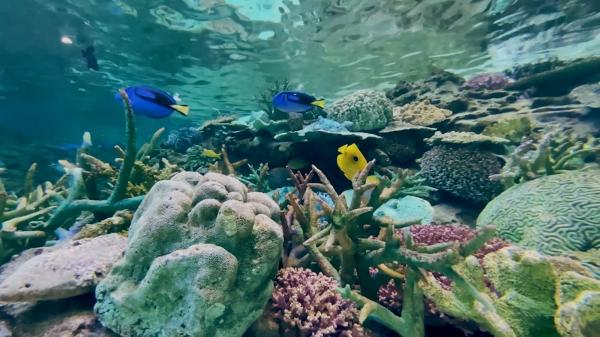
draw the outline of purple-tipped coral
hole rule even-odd
[[[310,270],[301,268],[285,268],[280,270],[275,281],[275,285],[272,297],[272,306],[275,316],[283,331],[283,336],[312,337],[363,337],[370,336],[358,322],[359,312],[355,305],[352,301],[344,299],[336,289],[338,285],[335,280],[320,273],[318,274]]]
[[[503,73],[489,73],[478,75],[468,80],[463,86],[463,88],[478,90],[484,89],[491,90],[496,90],[503,89],[514,81]]]

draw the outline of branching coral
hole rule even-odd
[[[215,172],[224,174],[230,176],[237,176],[237,169],[247,164],[249,160],[244,159],[234,162],[230,162],[229,155],[225,146],[223,145],[221,150],[221,154],[222,160],[210,164],[208,170],[211,172]]]
[[[259,192],[267,192],[270,190],[269,183],[267,178],[269,167],[267,163],[262,163],[256,168],[248,163],[248,166],[251,172],[245,177],[239,177],[239,179],[245,183],[253,190]]]
[[[583,169],[594,166],[598,166],[600,155],[600,142],[591,135],[584,139],[579,138],[572,132],[566,132],[558,130],[553,130],[544,134],[539,141],[529,140],[524,142],[505,158],[506,163],[499,174],[490,175],[490,179],[500,181],[506,189],[514,185],[538,178],[542,176],[557,174],[576,169]],[[595,159],[595,162],[589,162],[589,159]]]
[[[325,275],[301,268],[285,268],[280,270],[275,281],[275,285],[272,297],[272,309],[278,322],[283,328],[283,335],[288,336],[359,337],[369,335],[358,322],[359,312],[353,302],[343,299],[340,294],[336,291],[337,285],[336,281]]]
[[[301,263],[314,262],[322,272],[346,287],[340,290],[343,296],[352,300],[362,309],[359,318],[361,323],[368,319],[375,320],[403,336],[424,336],[424,313],[423,294],[418,285],[419,280],[423,277],[421,269],[438,273],[471,291],[472,298],[486,308],[490,306],[488,299],[483,298],[458,275],[452,270],[452,266],[478,251],[494,234],[494,227],[487,227],[475,232],[473,236],[464,242],[455,242],[447,244],[422,246],[414,243],[410,229],[411,225],[418,223],[422,219],[410,219],[399,222],[392,218],[380,219],[373,217],[373,210],[396,195],[403,185],[403,179],[396,179],[392,184],[388,181],[378,184],[366,182],[368,174],[374,164],[373,160],[352,180],[353,190],[352,198],[348,203],[344,194],[338,194],[322,171],[313,166],[313,170],[320,179],[321,183],[308,183],[302,201],[295,194],[287,194],[293,211],[292,226],[297,235],[305,239],[302,244],[308,254],[297,261]],[[405,265],[402,313],[400,317],[366,296],[373,284],[369,271],[373,266],[384,266],[391,263]],[[325,192],[333,201],[333,207],[318,195],[316,191]],[[403,240],[393,233],[399,228],[403,228]],[[359,284],[362,294],[352,291],[350,286]],[[367,193],[371,194],[369,198],[364,197]],[[374,232],[377,238],[370,236]]]
[[[87,146],[78,150],[76,164],[63,160],[59,161],[67,174],[54,184],[48,183],[34,187],[33,178],[36,166],[32,165],[26,177],[24,188],[24,194],[21,198],[11,197],[0,185],[0,220],[3,226],[0,231],[1,245],[0,259],[2,260],[30,246],[42,245],[58,227],[68,228],[82,212],[90,212],[101,215],[100,219],[116,211],[136,208],[142,200],[149,187],[158,180],[168,178],[177,168],[165,161],[162,168],[148,166],[145,162],[164,129],[158,130],[149,141],[136,152],[134,115],[126,93],[121,90],[120,94],[125,104],[125,115],[127,142],[125,151],[116,145],[115,149],[119,152],[121,167],[117,170],[107,163],[89,154]],[[109,186],[109,192],[102,190],[104,186]]]

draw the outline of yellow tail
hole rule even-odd
[[[186,116],[189,114],[189,106],[185,105],[171,105],[170,107],[178,112],[183,115]]]
[[[311,103],[311,105],[316,106],[322,109],[325,107],[325,100],[323,99],[319,99],[314,101]]]

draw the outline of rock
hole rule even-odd
[[[405,223],[414,220],[420,220],[419,224],[428,224],[432,223],[434,210],[427,200],[412,196],[407,196],[400,199],[390,199],[378,208],[376,210],[373,214],[375,219],[383,220],[384,218],[390,219],[395,223]]]
[[[443,145],[438,145],[426,152],[421,159],[421,167],[420,176],[426,179],[428,185],[448,193],[457,199],[476,204],[485,204],[502,191],[502,185],[497,181],[490,180],[489,176],[500,172],[502,164],[499,158],[491,152],[474,149]]]
[[[477,226],[496,224],[498,235],[502,238],[524,247],[531,248],[545,254],[558,255],[574,251],[585,251],[600,247],[600,188],[600,170],[576,171],[543,177],[511,187],[491,201],[483,210],[477,220]],[[600,276],[600,269],[593,272]]]
[[[0,321],[0,337],[12,337],[13,335],[12,331],[9,324],[5,321]]]
[[[96,289],[97,302],[95,310],[103,325],[123,336],[134,337],[158,336],[201,337],[207,336],[238,337],[260,316],[271,294],[273,277],[277,269],[282,252],[283,236],[281,226],[273,220],[279,218],[279,206],[265,194],[251,192],[237,179],[217,173],[200,174],[193,172],[181,172],[171,179],[156,183],[136,212],[129,231],[129,239],[125,255]]]
[[[65,317],[45,322],[36,330],[38,330],[37,334],[29,336],[44,337],[117,337],[117,336],[103,327],[102,326],[92,311],[85,311],[72,314]]]
[[[93,238],[68,242],[62,245],[50,248],[36,248],[26,251],[22,254],[23,258],[16,258],[3,268],[0,286],[0,300],[13,302],[26,301],[33,301],[66,298],[75,296],[93,291],[98,282],[106,276],[112,266],[122,255],[125,248],[126,238],[118,234],[109,234]]]
[[[342,98],[334,102],[328,109],[328,117],[341,123],[346,122],[353,122],[352,126],[350,127],[350,131],[370,131],[384,128],[392,118],[393,105],[383,94],[372,90],[361,90]]]
[[[477,75],[471,78],[465,83],[463,87],[476,90],[496,90],[503,89],[514,81],[503,73],[487,73]]]
[[[574,88],[569,95],[570,97],[588,107],[596,109],[600,109],[600,82],[597,83],[584,85]]]
[[[476,217],[477,219],[478,212],[469,208],[464,208],[459,205],[441,203],[433,206],[433,216],[432,223],[439,224],[464,224],[470,227],[475,227]]]
[[[393,112],[393,119],[419,126],[423,126],[427,127],[444,122],[449,117],[452,115],[452,111],[445,109],[439,108],[427,101],[411,103],[403,106],[394,107]]]

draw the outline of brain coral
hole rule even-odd
[[[500,161],[496,156],[489,152],[459,147],[443,145],[438,145],[426,152],[421,159],[421,176],[426,179],[429,185],[444,191],[457,198],[475,203],[484,203],[490,200],[496,195],[502,191],[501,183],[489,180],[489,176],[498,173],[502,166]]]
[[[334,102],[328,109],[328,117],[341,123],[346,122],[352,122],[352,126],[349,127],[350,131],[366,131],[380,129],[384,128],[392,118],[393,103],[383,94],[372,90],[360,90],[344,97]]]
[[[279,207],[266,194],[248,191],[246,187],[235,178],[215,173],[203,175],[193,172],[183,172],[166,181],[161,181],[154,185],[136,212],[129,231],[129,239],[124,257],[116,263],[110,273],[97,287],[95,310],[103,325],[123,336],[132,337],[239,337],[261,315],[273,288],[271,279],[275,274],[282,251],[283,235],[280,225],[273,220],[279,217]]]
[[[501,194],[489,203],[478,217],[477,226],[495,224],[500,237],[526,247],[530,247],[547,254],[559,254],[571,251],[585,251],[595,248],[600,248],[600,170],[588,170],[586,171],[576,171],[544,177],[514,186]]]

